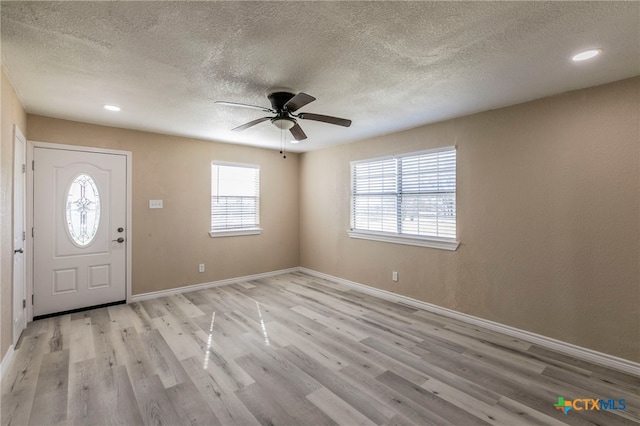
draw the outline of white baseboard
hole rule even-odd
[[[5,355],[0,364],[0,383],[4,378],[4,376],[6,371],[12,363],[15,352],[14,349],[14,345],[12,344]]]
[[[297,271],[316,277],[343,284],[368,294],[404,304],[485,328],[514,337],[569,356],[640,377],[640,364],[632,361],[572,344],[548,337],[456,311],[404,296],[312,270],[300,266]]]
[[[171,289],[151,292],[132,295],[126,303],[130,303],[142,301],[161,297],[165,297],[183,293],[211,288],[221,286],[229,285],[241,282],[276,276],[282,274],[294,272],[297,272],[301,269],[298,267],[292,268],[239,277],[211,282],[185,286]]]

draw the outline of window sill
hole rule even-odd
[[[352,230],[347,232],[351,238],[361,239],[384,242],[416,246],[432,248],[453,251],[457,250],[460,243],[454,240],[436,238],[434,237],[421,237],[386,233],[382,233],[367,231],[360,231]]]
[[[251,229],[225,230],[217,231],[210,231],[209,234],[211,238],[224,237],[234,236],[257,235],[262,233],[262,228],[253,228]]]

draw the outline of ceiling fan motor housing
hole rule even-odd
[[[268,97],[269,101],[271,102],[272,108],[278,112],[282,111],[284,109],[284,105],[292,98],[295,96],[293,93],[285,92],[275,92],[269,94]]]

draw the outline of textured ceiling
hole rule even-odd
[[[216,99],[269,107],[265,94],[272,87],[287,87],[316,96],[316,101],[299,110],[353,119],[350,129],[301,119],[300,124],[310,138],[290,148],[306,151],[573,90],[640,75],[640,2],[177,2],[68,2],[1,2],[1,60],[29,113],[94,123],[212,140],[278,148],[282,133],[267,121],[241,133],[229,129],[266,115],[257,110],[215,105]],[[587,62],[573,64],[569,57],[581,50],[596,47],[604,50],[600,58]],[[104,103],[122,106],[119,114],[103,110]]]

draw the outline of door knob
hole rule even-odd
[[[24,253],[24,250],[22,248],[14,250],[14,254],[20,253]]]
[[[122,237],[117,238],[119,239],[113,240],[111,241],[114,242],[122,243],[126,240]]]

